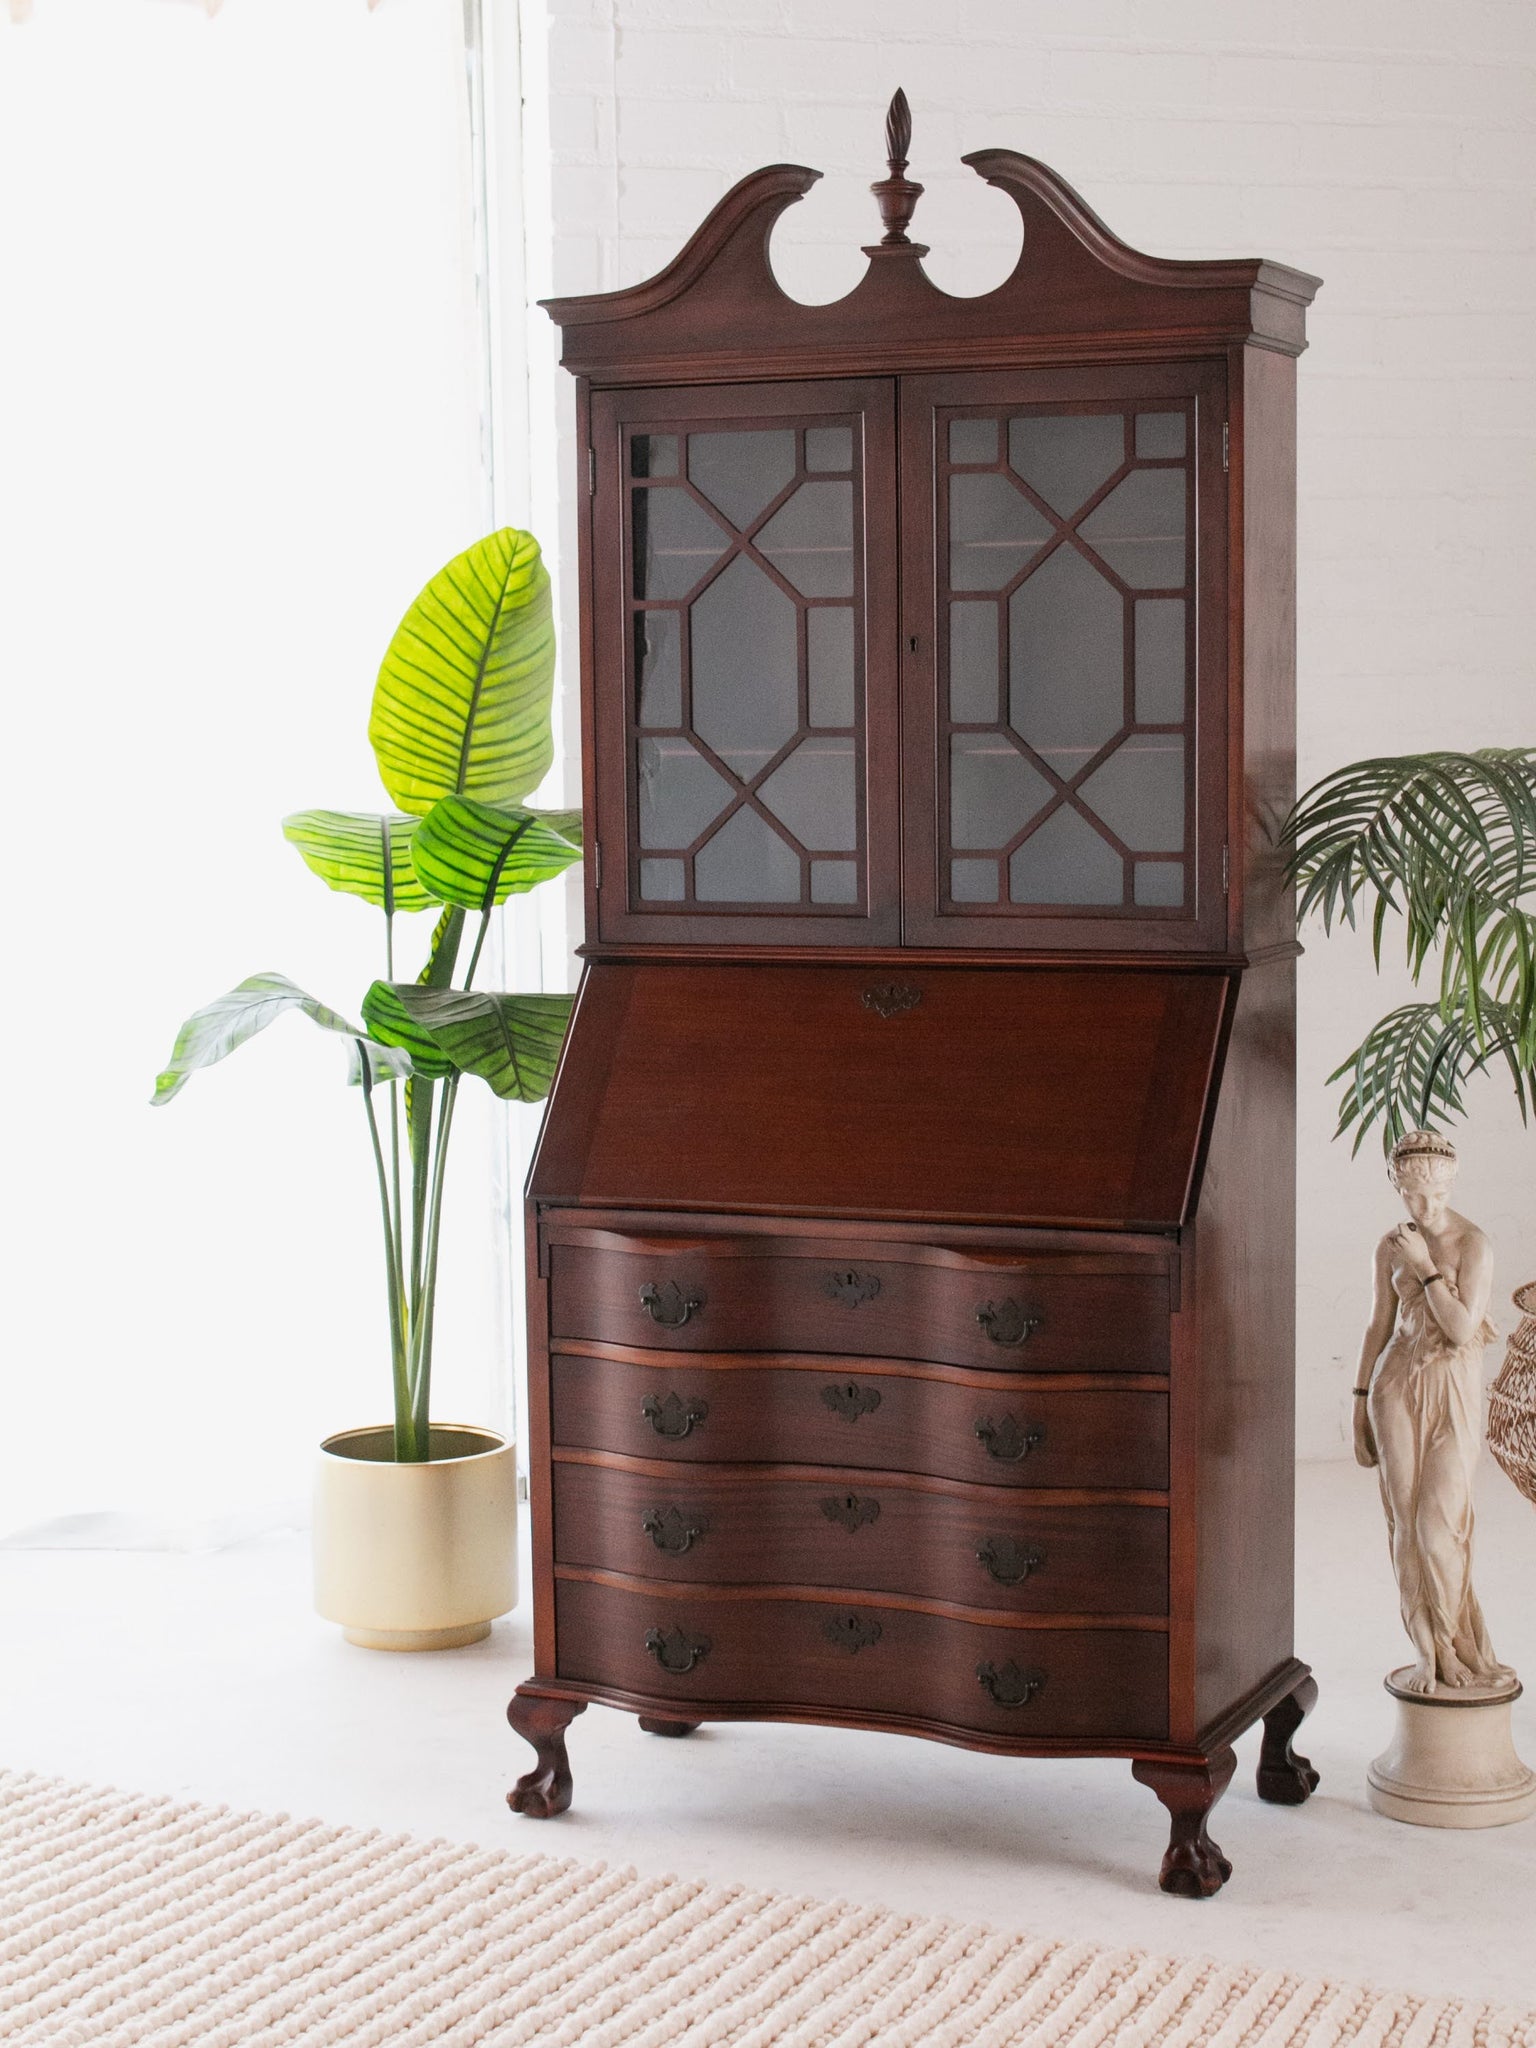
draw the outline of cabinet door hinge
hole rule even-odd
[[[1222,889],[1224,897],[1230,893],[1230,843],[1225,843],[1222,850]]]
[[[1222,466],[1224,472],[1228,472],[1230,465],[1230,424],[1224,421],[1222,429]]]
[[[595,495],[597,465],[596,464],[595,448],[589,446],[587,453],[587,470],[589,495]]]
[[[593,854],[593,864],[594,886],[600,889],[602,881],[602,853],[600,844],[595,843],[592,850]]]

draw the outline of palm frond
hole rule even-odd
[[[1466,1112],[1461,1088],[1467,1079],[1502,1058],[1510,1074],[1523,1120],[1527,1118],[1536,1082],[1536,1060],[1519,1032],[1517,1014],[1508,1006],[1485,996],[1476,1024],[1463,997],[1448,1012],[1440,1003],[1414,1003],[1400,1007],[1376,1023],[1346,1060],[1328,1077],[1330,1083],[1347,1078],[1335,1137],[1354,1131],[1353,1153],[1358,1153],[1368,1131],[1379,1124],[1384,1153],[1409,1129],[1432,1129]]]

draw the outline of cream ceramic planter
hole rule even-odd
[[[314,1495],[313,1534],[315,1605],[321,1616],[342,1624],[347,1641],[372,1649],[423,1650],[462,1646],[487,1636],[492,1619],[509,1611],[516,1603],[516,1475],[514,1446],[493,1432],[473,1427],[433,1425],[429,1462],[396,1464],[390,1426],[351,1430],[329,1437],[320,1447]]]

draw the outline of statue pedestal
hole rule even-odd
[[[1368,1770],[1368,1797],[1374,1809],[1396,1820],[1422,1826],[1471,1829],[1505,1825],[1536,1814],[1536,1774],[1522,1763],[1514,1749],[1510,1721],[1512,1704],[1523,1688],[1514,1680],[1502,1687],[1443,1690],[1427,1696],[1404,1689],[1410,1666],[1391,1674],[1384,1684],[1396,1703],[1397,1726],[1393,1742]]]

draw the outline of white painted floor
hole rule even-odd
[[[1301,1470],[1297,1652],[1316,1666],[1323,1697],[1301,1740],[1324,1781],[1303,1809],[1264,1807],[1253,1793],[1254,1736],[1212,1826],[1236,1873],[1213,1902],[1166,1899],[1153,1882],[1166,1833],[1162,1810],[1122,1763],[1010,1761],[895,1737],[765,1724],[716,1726],[683,1743],[644,1737],[629,1717],[594,1707],[570,1731],[577,1804],[556,1823],[510,1816],[502,1793],[531,1757],[501,1719],[506,1696],[532,1666],[526,1605],[471,1651],[407,1657],[355,1650],[309,1612],[305,1542],[291,1535],[206,1554],[0,1550],[0,1762],[80,1779],[463,1840],[942,1914],[1059,1936],[1258,1962],[1407,1989],[1536,2005],[1536,1821],[1467,1835],[1405,1827],[1374,1816],[1365,1803],[1363,1770],[1390,1730],[1382,1673],[1405,1658],[1373,1481],[1348,1464]],[[1499,1654],[1536,1677],[1536,1512],[1489,1466],[1480,1529],[1479,1583]],[[1519,1745],[1536,1763],[1536,1692],[1515,1707]]]

